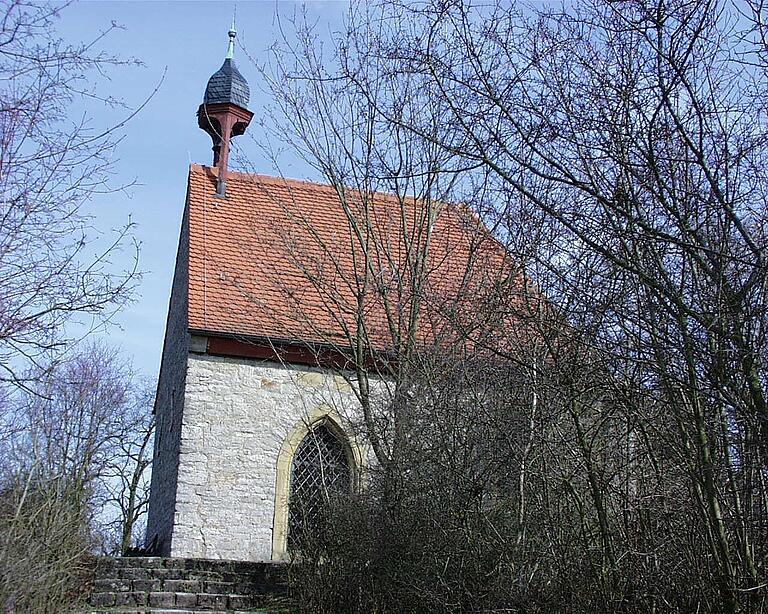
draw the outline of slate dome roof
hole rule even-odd
[[[247,109],[250,92],[248,83],[236,67],[233,60],[227,57],[219,70],[210,77],[205,91],[203,104],[231,103]]]

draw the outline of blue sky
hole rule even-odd
[[[145,66],[120,67],[109,72],[109,81],[99,86],[131,108],[140,106],[162,80],[160,87],[142,111],[126,125],[118,148],[113,185],[136,184],[126,190],[96,197],[91,204],[97,228],[107,232],[131,220],[137,224],[134,235],[141,244],[140,268],[145,272],[134,303],[118,316],[116,326],[107,333],[111,342],[120,345],[138,370],[153,378],[158,371],[189,163],[211,164],[210,138],[197,127],[195,114],[209,76],[219,68],[226,52],[228,31],[235,2],[108,2],[84,1],[64,8],[58,26],[59,35],[67,41],[90,41],[114,21],[125,28],[111,33],[99,45],[104,51],[124,58],[135,57]],[[266,62],[268,48],[278,34],[277,14],[290,15],[301,7],[293,2],[237,2],[238,45],[244,45],[255,62]],[[234,58],[251,87],[250,110],[255,113],[249,132],[254,138],[239,137],[239,144],[259,172],[274,173],[276,169],[260,155],[257,143],[267,137],[258,125],[270,100],[259,84],[258,71],[239,47]],[[343,2],[310,2],[305,5],[311,16],[317,18],[322,31],[329,32],[339,24],[348,5]],[[97,127],[116,122],[130,111],[93,105],[87,109]],[[311,170],[295,162],[281,171],[293,177],[311,178]],[[130,266],[130,253],[114,257],[115,266]]]

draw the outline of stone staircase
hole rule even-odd
[[[280,613],[289,612],[286,596],[286,566],[279,563],[149,557],[102,558],[97,565],[87,612],[91,614],[121,613],[126,614],[162,613],[175,614],[221,614]]]

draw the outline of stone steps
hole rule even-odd
[[[224,610],[220,611],[204,610],[196,610],[157,608],[143,608],[139,609],[131,608],[108,608],[110,609],[88,610],[83,614],[280,614],[289,610],[264,609],[244,611],[236,610]]]
[[[278,563],[163,558],[157,557],[124,557],[111,559],[102,559],[98,562],[90,593],[88,614],[122,613],[127,614],[161,613],[186,614],[247,614],[251,612],[287,612],[285,566]]]

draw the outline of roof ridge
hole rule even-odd
[[[288,187],[292,186],[318,188],[330,193],[335,193],[333,185],[329,183],[324,183],[281,176],[277,177],[258,173],[249,173],[228,170],[228,177],[244,178],[260,183]],[[469,203],[461,201],[457,202],[437,199],[429,206],[438,206],[444,209],[469,218],[503,250],[507,252],[507,247],[491,231],[478,212],[473,209]],[[194,170],[204,173],[209,173],[214,177],[218,177],[218,168],[195,163],[190,163],[190,171]],[[395,200],[399,197],[391,192],[375,191],[371,193],[373,197],[380,197],[384,199]],[[408,195],[405,200],[411,204],[416,204],[418,198]],[[360,193],[358,188],[346,186],[350,190]]]
[[[288,183],[333,189],[331,184],[282,176],[276,176],[257,173],[251,173],[229,170],[228,173],[228,178],[236,177],[250,179],[256,179],[262,182],[275,183]],[[210,173],[214,176],[218,176],[218,168],[196,163],[191,163],[190,170],[206,173]]]
[[[335,192],[334,186],[329,183],[325,183],[303,179],[280,176],[267,175],[259,173],[250,173],[228,170],[227,175],[229,181],[232,177],[250,180],[256,180],[261,183],[266,183],[278,185],[291,185],[321,188],[330,192]],[[218,177],[218,168],[204,165],[197,163],[190,163],[190,171],[194,170],[203,173],[210,173],[213,177]],[[397,197],[396,193],[381,191],[372,191],[371,195],[384,197],[392,199]],[[458,208],[467,205],[441,200],[437,200],[434,202],[447,206]],[[359,193],[361,189],[350,186],[344,186],[348,189]],[[415,197],[408,195],[407,199],[413,201],[417,200]]]

